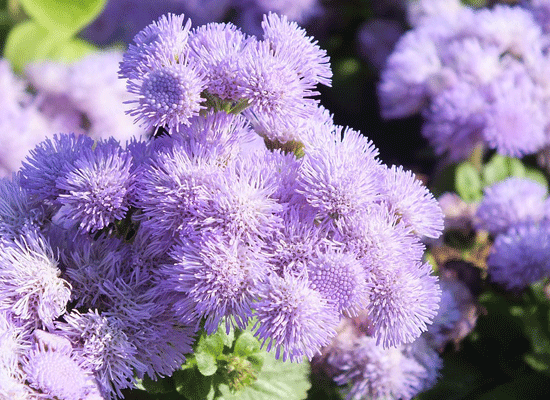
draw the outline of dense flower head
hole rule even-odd
[[[476,216],[476,225],[480,228],[485,229],[494,235],[505,232],[511,227],[521,223],[533,222],[537,222],[541,220],[545,214],[545,202],[547,195],[547,191],[546,187],[539,183],[527,178],[511,177],[493,184],[485,189],[484,196],[477,209]]]
[[[547,220],[539,223],[519,224],[502,233],[497,236],[487,262],[490,279],[511,290],[523,289],[528,285],[550,274],[550,224]]]
[[[82,368],[78,360],[72,353],[72,346],[68,340],[42,331],[35,331],[37,339],[32,350],[27,353],[22,368],[31,387],[51,397],[66,400],[79,400],[83,398],[100,398],[99,392],[94,379],[90,371]],[[59,344],[62,340],[66,341],[65,346]]]
[[[117,141],[111,140],[97,142],[93,148],[85,148],[73,162],[65,166],[61,174],[56,181],[56,187],[61,191],[57,200],[61,207],[59,211],[63,220],[70,220],[78,225],[82,230],[93,232],[100,230],[117,220],[123,219],[129,207],[129,194],[133,184],[130,173],[132,162],[131,153],[123,150]]]
[[[56,318],[64,313],[71,293],[71,288],[69,283],[60,277],[61,273],[57,261],[51,248],[45,239],[38,232],[31,230],[27,230],[21,236],[11,240],[0,240],[0,310],[11,314],[22,323],[40,327],[44,326],[49,327]]]
[[[439,154],[446,153],[452,161],[467,157],[478,142],[504,155],[519,157],[536,152],[548,144],[547,128],[550,122],[545,111],[550,93],[543,77],[548,69],[547,44],[549,35],[544,31],[529,5],[500,5],[476,10],[453,2],[436,2],[429,0],[414,1],[409,14],[413,29],[404,34],[389,57],[378,87],[382,115],[386,118],[401,118],[421,111],[425,120],[423,134]]]
[[[376,343],[376,339],[369,335],[360,327],[369,321],[363,314],[353,319],[343,319],[338,327],[338,333],[330,345],[324,348],[321,355],[314,358],[313,363],[314,368],[323,370],[325,374],[341,387],[341,392],[347,400],[372,399],[380,400],[385,399],[411,399],[419,393],[432,387],[436,382],[442,367],[442,360],[422,335],[412,343],[390,348],[383,348]]]
[[[322,297],[320,293],[310,287],[308,280],[302,276],[294,276],[290,274],[286,274],[282,277],[275,274],[271,274],[259,295],[260,300],[255,304],[257,323],[258,327],[255,334],[265,345],[267,341],[267,351],[275,347],[277,359],[282,354],[282,360],[302,361],[304,357],[311,359],[313,355],[317,353],[321,347],[327,345],[335,334],[335,329],[339,320],[339,314],[333,304]]]
[[[331,114],[314,100],[318,84],[329,85],[332,74],[326,52],[295,23],[271,13],[263,19],[263,38],[247,36],[230,24],[212,24],[194,29],[185,17],[171,14],[157,20],[138,33],[120,65],[120,76],[135,97],[130,114],[154,133],[149,139],[121,142],[62,133],[37,145],[13,180],[0,182],[0,249],[0,313],[35,336],[38,348],[29,350],[24,374],[7,376],[16,391],[19,383],[59,398],[83,397],[84,380],[93,377],[101,397],[116,398],[144,377],[169,376],[183,365],[200,328],[211,334],[222,326],[244,329],[254,320],[253,332],[267,350],[275,349],[275,357],[298,362],[312,357],[331,342],[342,317],[368,313],[373,338],[387,348],[416,340],[435,316],[441,292],[428,264],[422,263],[422,236],[439,237],[442,217],[436,202],[410,171],[383,165],[373,142],[357,131],[335,125]],[[75,376],[74,386],[62,387],[52,374],[51,362],[57,362]]]
[[[90,137],[82,135],[78,136],[73,134],[62,134],[54,136],[53,140],[47,139],[31,150],[20,171],[21,186],[28,192],[30,200],[34,203],[51,203],[56,200],[61,191],[56,185],[57,178],[60,177],[65,165],[73,162],[84,148],[92,148],[94,141]]]

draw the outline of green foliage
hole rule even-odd
[[[467,202],[472,202],[480,200],[482,197],[482,182],[479,173],[473,165],[468,162],[463,162],[457,166],[455,173],[455,185],[456,191],[463,200]]]
[[[189,355],[185,364],[170,377],[157,380],[143,379],[138,387],[141,391],[132,391],[133,396],[137,392],[142,393],[144,399],[150,396],[161,395],[171,399],[204,400],[273,400],[277,399],[294,400],[305,399],[311,385],[308,379],[309,365],[306,361],[300,364],[279,361],[271,354],[261,349],[260,343],[250,331],[226,331],[223,322],[217,332],[211,335],[201,334],[195,344],[193,354]],[[140,394],[135,398],[143,398]]]
[[[24,10],[31,18],[17,23],[8,34],[4,48],[4,57],[8,59],[16,72],[22,71],[25,65],[30,62],[48,59],[58,61],[71,62],[97,49],[93,45],[74,36],[98,15],[104,7],[106,0],[83,0],[78,2],[67,0],[20,0]]]
[[[105,7],[106,0],[81,0],[77,1],[69,0],[19,0],[25,12],[37,23],[50,32],[57,32],[59,36],[69,38],[78,32],[94,19],[101,11]]]
[[[537,169],[524,164],[521,160],[496,154],[494,154],[489,161],[477,168],[469,161],[464,161],[451,170],[454,174],[454,180],[455,190],[462,199],[467,202],[473,202],[481,200],[484,188],[512,176],[531,179],[540,183],[548,188],[548,183],[544,174]]]

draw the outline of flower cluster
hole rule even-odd
[[[424,0],[415,2],[409,17],[414,27],[399,40],[382,73],[378,89],[382,115],[386,118],[398,118],[421,112],[425,120],[421,133],[430,141],[437,155],[445,154],[452,162],[467,157],[478,142],[504,155],[516,157],[534,153],[549,143],[548,128],[550,123],[548,109],[550,94],[546,78],[550,62],[547,49],[548,35],[543,28],[545,21],[532,7],[498,5],[494,7],[475,10],[461,5],[459,1],[443,2]]]
[[[157,134],[149,140],[133,138],[124,145],[113,139],[93,139],[85,135],[60,134],[35,146],[14,178],[0,181],[0,295],[0,315],[9,326],[6,331],[19,342],[7,356],[7,379],[22,390],[38,390],[53,397],[70,399],[88,396],[119,397],[142,377],[168,376],[181,367],[200,328],[213,334],[220,324],[243,329],[252,323],[255,336],[280,359],[296,361],[311,358],[332,341],[341,318],[364,310],[371,322],[373,341],[385,348],[415,341],[436,316],[441,291],[428,263],[422,263],[423,237],[438,238],[443,227],[443,217],[436,200],[411,172],[379,162],[373,142],[354,130],[334,125],[331,117],[314,99],[316,84],[330,84],[331,71],[326,53],[295,23],[271,13],[263,18],[263,39],[247,36],[230,24],[210,24],[193,29],[183,16],[169,14],[141,30],[120,62],[120,74],[132,94],[130,115]],[[55,361],[71,372],[73,387],[63,387],[47,371]]]
[[[509,289],[522,289],[528,285],[550,274],[550,201],[547,197],[547,188],[539,183],[526,178],[512,177],[494,184],[485,189],[484,197],[478,207],[476,214],[476,223],[477,227],[488,231],[495,239],[491,252],[487,260],[488,269],[491,279]]]

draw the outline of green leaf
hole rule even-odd
[[[8,59],[16,72],[21,72],[26,64],[30,62],[47,58],[47,54],[58,45],[59,40],[55,36],[51,36],[48,31],[33,21],[28,20],[17,24],[9,33],[6,42],[4,52],[4,57]]]
[[[544,174],[540,171],[536,169],[532,168],[527,168],[525,173],[525,177],[533,180],[543,185],[547,188],[548,188],[548,182]]]
[[[309,365],[307,362],[297,363],[283,362],[277,359],[270,353],[265,353],[265,361],[257,380],[250,385],[236,392],[231,391],[228,385],[224,384],[219,386],[221,396],[215,397],[219,400],[278,400],[282,399],[287,400],[299,400],[307,398],[307,392],[311,385],[308,378],[309,370]]]
[[[527,364],[532,368],[537,371],[546,373],[550,372],[550,354],[545,353],[543,354],[526,354],[524,359]]]
[[[219,331],[211,335],[202,334],[199,340],[197,348],[195,351],[195,354],[200,353],[207,353],[211,355],[215,358],[222,354],[224,347],[224,340],[221,335]]]
[[[216,358],[212,354],[205,352],[195,353],[195,356],[198,369],[202,375],[206,376],[210,376],[214,374],[218,370],[217,362]]]
[[[259,352],[261,347],[258,339],[256,339],[252,333],[248,331],[244,331],[237,339],[235,343],[234,354],[238,356],[246,356],[254,354]]]
[[[459,164],[455,173],[455,185],[456,191],[463,200],[467,202],[472,202],[480,200],[482,197],[482,183],[480,175],[473,165],[467,162]]]
[[[58,44],[52,48],[48,54],[48,58],[56,61],[60,61],[69,63],[78,60],[91,53],[98,51],[98,48],[91,44],[79,38],[72,38],[68,40]]]
[[[211,390],[212,382],[212,376],[203,376],[195,367],[175,371],[172,377],[174,379],[176,391],[190,400],[204,400]]]
[[[20,0],[22,6],[27,14],[48,31],[57,32],[67,38],[75,34],[97,17],[105,6],[106,0],[81,0],[77,1],[71,0]]]
[[[482,170],[482,175],[484,187],[505,179],[509,174],[509,165],[505,156],[495,154],[484,166]]]
[[[513,158],[508,158],[509,172],[510,176],[521,177],[525,177],[526,173],[526,168],[523,163],[519,159]]]
[[[235,338],[235,330],[231,327],[228,334],[226,331],[225,323],[221,322],[219,326],[217,332],[221,338],[224,346],[230,348],[232,345]]]

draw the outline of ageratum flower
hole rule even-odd
[[[85,148],[72,163],[65,166],[56,181],[56,186],[60,191],[57,201],[61,206],[59,213],[60,222],[69,220],[74,224],[78,224],[80,229],[94,233],[125,217],[129,207],[129,193],[133,184],[130,173],[132,162],[131,153],[122,149],[119,143],[111,138],[110,140],[97,142],[93,148]]]
[[[22,363],[22,367],[29,385],[36,390],[53,398],[66,400],[97,399],[101,398],[93,376],[90,371],[82,367],[81,362],[72,352],[72,345],[66,338],[38,330],[35,333],[35,342],[33,348],[26,354]]]
[[[55,334],[65,337],[71,342],[74,356],[85,369],[92,372],[96,380],[102,395],[107,398],[122,397],[121,389],[135,387],[135,371],[143,373],[147,368],[137,360],[137,350],[124,331],[126,325],[114,316],[103,316],[96,311],[90,311],[84,314],[74,311],[64,316],[65,322],[57,322]]]
[[[499,234],[496,238],[487,261],[489,275],[492,280],[511,290],[520,290],[532,283],[550,274],[550,222],[545,220],[539,223],[527,223],[514,226],[504,233]]]
[[[71,294],[71,288],[69,283],[60,277],[61,273],[51,247],[40,234],[32,230],[28,230],[13,240],[0,240],[0,311],[8,313],[23,324],[39,327],[51,327],[54,320],[65,312],[66,306]]]
[[[57,198],[61,191],[56,185],[57,178],[61,176],[62,172],[67,164],[72,164],[84,149],[91,149],[95,143],[90,137],[82,135],[78,136],[71,134],[60,134],[51,139],[47,139],[35,147],[29,154],[20,171],[21,187],[26,190],[33,204],[52,204]]]
[[[204,328],[208,334],[215,332],[221,320],[226,317],[226,324],[232,323],[241,329],[245,328],[252,313],[253,303],[258,295],[258,284],[266,278],[268,271],[267,256],[258,246],[250,245],[225,235],[221,232],[205,231],[201,236],[172,247],[171,255],[176,263],[164,266],[163,271],[166,281],[161,284],[165,290],[179,293],[181,298],[174,303],[175,312],[186,322],[204,318],[205,323]]]
[[[518,224],[541,221],[545,213],[545,202],[547,195],[547,191],[546,187],[539,183],[528,178],[510,177],[502,181],[496,183],[484,189],[484,196],[479,205],[476,212],[476,224],[478,228],[485,229],[494,235],[506,232],[509,228]]]
[[[273,346],[276,350],[276,359],[282,355],[282,359],[300,362],[305,357],[310,359],[318,352],[320,348],[329,344],[331,339],[336,333],[335,329],[339,321],[339,313],[334,305],[323,297],[319,292],[311,288],[308,281],[305,277],[285,274],[281,277],[276,274],[271,274],[266,281],[259,293],[259,300],[255,305],[255,314],[257,321],[255,335],[262,341],[262,346],[268,343],[266,348],[269,352]]]

